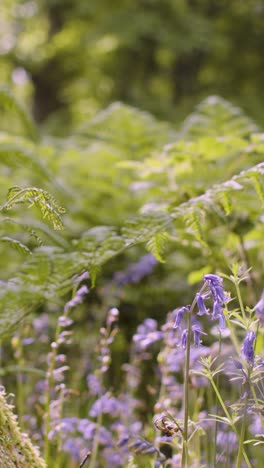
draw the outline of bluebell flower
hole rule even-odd
[[[199,311],[197,315],[201,316],[204,315],[209,315],[209,309],[207,309],[205,305],[203,296],[199,293],[197,293],[196,296],[196,300]]]
[[[242,349],[245,358],[252,366],[254,363],[254,347],[253,349],[254,342],[256,338],[256,334],[252,331],[251,331],[247,333],[247,334],[243,344]]]
[[[257,317],[261,323],[264,323],[264,289],[263,289],[261,297],[259,301],[256,305],[255,308],[255,312]]]
[[[206,335],[206,333],[202,332],[202,331],[199,325],[193,325],[192,328],[194,339],[194,346],[198,348],[201,342],[200,338],[201,334]]]
[[[228,298],[224,292],[222,284],[223,282],[222,278],[217,275],[212,274],[208,274],[204,276],[204,281],[207,281],[210,289],[214,298],[214,300],[217,300],[223,303],[227,301],[229,299]]]
[[[189,308],[187,307],[182,307],[176,310],[176,317],[174,327],[175,329],[179,327],[181,325],[184,315],[185,312],[189,313]]]
[[[184,329],[181,336],[181,345],[183,349],[185,349],[187,344],[188,334],[188,330],[186,329]]]
[[[220,313],[218,317],[219,321],[219,328],[221,329],[225,329],[226,327],[226,322],[224,314],[222,313],[221,315]]]
[[[223,314],[223,307],[219,300],[215,299],[214,302],[213,307],[212,320],[217,319],[218,317],[218,316]]]

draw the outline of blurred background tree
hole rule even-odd
[[[196,103],[209,94],[218,94],[241,106],[261,124],[264,119],[262,113],[264,98],[263,82],[264,78],[264,58],[263,54],[264,36],[264,3],[260,0],[138,0],[100,0],[94,1],[80,0],[1,0],[0,46],[1,62],[0,68],[1,80],[12,85],[16,93],[27,99],[37,121],[44,124],[54,133],[79,124],[113,101],[119,100],[154,113],[157,117],[177,122],[187,115]]]

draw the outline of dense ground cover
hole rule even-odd
[[[263,448],[263,295],[263,170],[263,135],[257,125],[229,103],[217,97],[211,97],[202,102],[179,128],[157,120],[149,114],[118,103],[112,105],[62,139],[40,134],[34,123],[6,88],[1,88],[0,95],[3,115],[13,123],[7,132],[5,124],[0,136],[0,160],[3,170],[0,175],[1,219],[1,256],[0,327],[2,338],[1,361],[1,380],[7,391],[15,394],[14,401],[21,428],[29,434],[50,467],[163,466],[262,466]]]

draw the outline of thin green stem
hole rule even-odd
[[[238,432],[234,423],[227,409],[225,404],[217,387],[211,375],[210,374],[209,379],[214,390],[217,396],[219,402],[226,416],[233,431],[236,435],[238,439],[239,440],[240,440]],[[252,468],[252,466],[245,451],[243,445],[241,449],[242,450],[242,454],[249,468]]]
[[[215,426],[214,442],[213,447],[213,456],[212,458],[213,462],[213,466],[216,467],[216,448],[217,436],[218,426],[218,422],[216,419]],[[222,339],[221,330],[220,332],[219,341],[219,346],[218,355],[219,357],[221,353],[222,343]],[[216,387],[219,388],[220,379],[219,376],[219,372],[216,377]],[[216,413],[214,414],[218,415],[218,412],[219,410],[217,396],[216,399],[215,405],[216,409]]]
[[[185,361],[184,384],[184,418],[183,441],[183,447],[182,460],[181,464],[182,468],[188,466],[188,431],[189,409],[189,380],[190,358],[191,336],[191,312],[189,312],[187,320],[187,337],[186,352]]]
[[[237,296],[239,303],[242,314],[245,324],[246,326],[247,322],[247,319],[244,306],[241,295],[239,285],[237,279],[235,281],[235,285]]]
[[[225,317],[228,328],[230,332],[231,338],[236,350],[236,351],[239,356],[241,349],[241,347],[239,343],[232,327],[232,325],[228,316],[227,314]]]
[[[181,468],[188,467],[188,433],[189,411],[189,382],[190,360],[191,338],[191,320],[192,314],[196,304],[196,296],[191,305],[187,320],[187,338],[185,359],[184,382],[184,417],[183,440],[182,455],[181,464]],[[200,294],[206,289],[208,283],[205,283],[201,289]]]
[[[57,453],[56,464],[56,468],[60,468],[61,467],[62,455],[62,432],[61,427],[58,434],[57,445]],[[63,416],[64,398],[64,386],[63,384],[60,390],[60,396],[59,415],[61,421]]]
[[[89,464],[89,468],[96,468],[98,459],[97,461],[97,459],[99,446],[99,434],[100,428],[102,424],[103,415],[101,411],[100,412],[99,414],[98,414],[96,430],[94,437],[92,449],[91,454],[91,459]]]
[[[44,454],[45,462],[49,468],[50,450],[50,444],[49,435],[51,427],[51,418],[50,409],[51,399],[50,392],[52,387],[53,381],[53,374],[55,367],[57,351],[57,334],[59,334],[56,329],[56,338],[54,344],[53,342],[54,347],[52,349],[49,367],[48,366],[47,375],[45,389],[45,423],[44,446]],[[57,328],[58,330],[58,325]]]
[[[239,443],[238,455],[237,456],[236,468],[240,468],[241,467],[243,452],[243,446],[245,438],[246,428],[246,418],[247,406],[248,398],[246,398],[244,410],[242,425],[240,434]]]

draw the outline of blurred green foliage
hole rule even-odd
[[[0,332],[5,332],[24,316],[44,303],[53,310],[72,289],[75,275],[85,270],[89,271],[92,285],[98,280],[92,299],[96,313],[114,305],[123,308],[126,332],[131,333],[127,326],[131,319],[134,325],[145,316],[159,317],[166,311],[188,301],[192,293],[190,286],[201,280],[204,272],[220,270],[227,272],[233,262],[241,263],[245,268],[253,265],[255,288],[251,277],[251,297],[246,301],[253,306],[263,283],[263,225],[262,210],[264,198],[263,177],[263,136],[257,125],[240,110],[221,98],[210,97],[203,101],[176,131],[175,126],[158,121],[149,114],[123,104],[113,104],[63,138],[39,135],[30,118],[7,90],[2,91],[3,115],[11,115],[14,122],[13,133],[2,130],[0,137],[0,160],[3,170],[0,177],[1,215],[0,253],[2,262],[1,275],[3,281],[0,295],[1,315]],[[114,275],[140,259],[146,250],[152,253],[160,263],[152,275],[144,277],[141,283],[135,282],[120,287]]]
[[[181,121],[201,99],[211,94],[218,94],[237,103],[262,124],[263,120],[262,110],[264,99],[263,82],[264,8],[261,0],[125,0],[99,0],[95,2],[83,0],[1,0],[0,48],[1,60],[0,71],[2,80],[12,85],[17,95],[23,96],[32,107],[37,122],[45,122],[53,133],[63,134],[66,128],[80,124],[113,101],[119,101],[150,111],[160,118]]]

